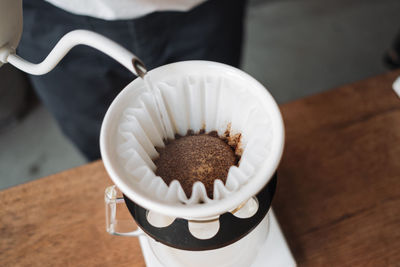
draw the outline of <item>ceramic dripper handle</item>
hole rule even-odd
[[[30,74],[39,75],[45,74],[52,70],[58,63],[74,46],[81,45],[86,45],[94,48],[102,52],[111,57],[121,64],[136,75],[142,77],[146,74],[147,71],[142,61],[132,53],[123,47],[111,40],[101,35],[91,31],[85,30],[74,30],[63,36],[45,59],[41,63],[35,64],[27,61],[14,54],[12,50],[0,50],[0,60],[4,63],[9,63],[21,70]]]
[[[137,237],[145,233],[139,228],[135,229],[137,230],[130,231],[127,229],[131,229],[135,226],[134,221],[131,217],[125,220],[117,220],[117,213],[118,205],[124,204],[124,200],[121,193],[116,187],[115,185],[106,188],[105,193],[106,222],[106,229],[109,234],[121,236],[130,236]]]

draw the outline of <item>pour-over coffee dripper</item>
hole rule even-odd
[[[203,125],[207,131],[217,130],[221,133],[221,127],[233,121],[231,130],[242,133],[245,139],[255,136],[267,139],[266,152],[249,179],[229,194],[217,200],[210,200],[205,203],[195,202],[185,204],[158,196],[160,194],[169,195],[165,191],[161,193],[157,188],[150,189],[143,185],[146,176],[143,167],[137,166],[138,172],[130,172],[129,160],[119,154],[119,148],[128,132],[121,135],[121,129],[126,130],[122,122],[127,110],[142,109],[137,118],[129,117],[139,128],[131,127],[137,145],[130,148],[143,155],[148,148],[156,143],[150,144],[151,136],[141,146],[139,141],[144,140],[142,135],[157,127],[146,128],[147,121],[144,115],[151,107],[134,104],[146,92],[144,82],[137,78],[119,94],[109,108],[103,122],[100,139],[101,153],[106,169],[114,183],[123,193],[119,196],[114,186],[107,189],[105,196],[108,214],[108,231],[112,234],[126,236],[139,236],[146,239],[152,252],[164,266],[203,266],[209,264],[217,266],[250,266],[264,243],[268,232],[269,210],[276,186],[276,170],[282,154],[284,138],[282,118],[277,105],[266,89],[249,75],[233,67],[214,62],[202,61],[187,61],[174,63],[157,68],[148,72],[161,96],[167,109],[166,114],[175,130],[185,131],[192,128],[196,131]],[[140,229],[130,232],[124,232],[116,218],[118,203],[124,202]],[[198,106],[209,108],[219,113],[223,112],[219,106],[214,109],[209,105],[219,105],[224,106],[225,115],[232,112],[233,116],[225,116],[214,114],[219,120],[212,120],[212,116],[206,112],[206,108],[200,108],[202,114],[193,114],[197,109],[194,101],[190,105],[176,100],[183,99],[179,94],[191,94],[201,98],[185,97],[199,102],[206,101]],[[204,94],[195,91],[204,91],[214,78],[223,80],[213,89],[207,88],[206,92],[211,95],[218,94],[220,102],[208,103]],[[230,94],[233,106],[222,105],[227,96],[219,91]],[[186,111],[182,108],[177,110],[177,106],[191,107],[192,111],[188,111],[186,116],[179,116]],[[266,126],[260,124],[259,118],[268,118]],[[242,113],[248,115],[238,120],[234,118]],[[173,95],[168,95],[167,83]],[[248,130],[244,125],[250,125],[252,130]],[[149,179],[149,188],[153,184]],[[247,94],[249,99],[243,98]],[[183,122],[185,117],[189,120]]]

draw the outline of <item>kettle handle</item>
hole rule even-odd
[[[128,220],[117,220],[117,208],[119,204],[124,204],[124,199],[122,196],[122,194],[115,185],[106,188],[105,193],[105,198],[106,220],[106,231],[110,234],[120,236],[138,237],[144,234],[144,233],[138,226],[136,230],[130,231],[126,229],[132,228],[135,224],[133,219],[131,218]]]

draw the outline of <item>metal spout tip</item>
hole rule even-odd
[[[133,67],[138,76],[142,78],[147,74],[147,70],[143,62],[142,62],[138,59],[137,58],[133,58],[132,61]]]

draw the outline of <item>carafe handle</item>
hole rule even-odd
[[[144,233],[138,226],[136,230],[131,231],[127,230],[133,228],[135,224],[133,219],[119,220],[117,218],[117,212],[118,206],[125,203],[124,199],[121,192],[119,190],[115,185],[106,188],[105,193],[105,198],[106,220],[106,231],[110,234],[120,236],[124,236],[137,237],[144,234]]]

